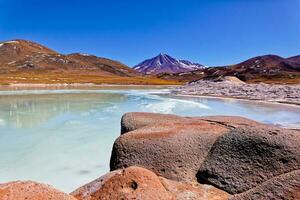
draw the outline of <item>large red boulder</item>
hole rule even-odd
[[[203,199],[210,200],[227,200],[229,196],[227,193],[213,187],[212,186],[196,184],[194,185],[172,181],[159,177],[149,170],[139,167],[132,166],[128,168],[111,172],[74,191],[71,194],[79,200],[103,200],[120,199],[129,200],[133,199],[142,200],[184,200],[188,199],[193,200]]]
[[[242,193],[259,186],[269,180],[281,175],[300,169],[300,131],[285,129],[270,125],[263,124],[255,121],[240,117],[220,116],[196,117],[182,117],[174,115],[169,115],[149,113],[130,113],[124,115],[121,122],[122,126],[122,135],[114,142],[110,166],[112,171],[121,168],[135,165],[144,167],[163,177],[173,180],[191,183],[197,180],[199,183],[212,185],[225,191],[231,194],[235,194]]]
[[[10,182],[2,184],[0,184],[0,199],[3,200],[76,200],[75,198],[58,190],[54,189],[54,188],[48,185],[34,182],[30,181],[17,181],[13,182]]]
[[[123,200],[132,199],[141,199],[145,200],[160,199],[172,199],[172,197],[161,183],[159,178],[152,172],[148,170],[142,168],[136,167],[131,167],[126,169],[118,170],[111,172],[85,185],[70,194],[80,200],[98,200],[125,199]]]
[[[135,165],[144,167],[152,171],[161,176],[178,181],[192,181],[196,180],[196,174],[201,165],[217,138],[224,134],[229,132],[236,127],[243,126],[250,126],[260,124],[257,122],[241,117],[218,116],[202,117],[183,117],[175,115],[151,113],[133,112],[135,113],[126,113],[121,120],[121,136],[115,142],[113,147],[110,165],[112,171],[121,168]]]
[[[255,125],[259,124],[258,122],[242,117],[236,116],[216,116],[194,117],[184,117],[176,115],[170,114],[151,113],[139,112],[131,112],[123,115],[121,121],[121,134],[122,134],[144,127],[150,125],[156,125],[160,123],[171,122],[171,123],[180,122],[190,122],[191,120],[196,121],[203,120],[212,122],[236,127],[238,126],[247,125]]]
[[[218,137],[228,132],[228,128],[221,125],[206,121],[198,120],[199,121],[173,122],[160,123],[156,125],[148,125],[122,135],[114,142],[110,164],[111,170],[114,170],[130,166],[140,166],[148,169],[159,175],[172,180],[191,182],[192,181],[196,181],[196,173],[210,150],[211,147]]]
[[[232,194],[244,192],[261,184],[266,181],[282,174],[290,172],[294,170],[300,169],[300,132],[295,130],[282,129],[277,127],[262,125],[252,126],[239,127],[232,130],[227,134],[222,135],[214,144],[201,166],[197,175],[199,182],[213,185],[226,191]]]

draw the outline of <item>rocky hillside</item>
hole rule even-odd
[[[296,56],[290,57],[285,60],[287,60],[292,63],[293,63],[298,66],[300,67],[300,55]]]
[[[57,52],[34,42],[23,40],[13,40],[0,43],[0,83],[48,83],[71,83],[75,82],[92,83],[119,83],[152,84],[159,83],[159,80],[141,77],[142,75],[133,69],[117,61],[86,54],[81,54],[77,53],[66,55]]]
[[[300,62],[297,62],[297,59],[291,58],[286,59],[276,55],[263,55],[265,56],[260,56],[249,59],[241,63],[234,65],[226,67],[216,68],[211,68],[206,74],[210,76],[230,75],[234,75],[243,80],[248,80],[263,77],[278,77],[300,72]]]
[[[4,42],[0,44],[0,69],[2,73],[11,72],[22,71],[30,69],[33,70],[49,70],[53,71],[76,70],[94,70],[105,74],[109,74],[123,76],[133,76],[138,75],[135,71],[123,64],[109,59],[101,58],[92,55],[82,54],[75,53],[77,54],[64,55],[56,52],[48,48],[36,43],[24,40],[16,40]]]
[[[300,56],[296,56],[288,58],[284,58],[276,55],[265,55],[252,58],[238,64],[226,66],[216,67],[211,67],[193,71],[188,73],[166,74],[160,76],[161,78],[170,79],[175,79],[183,81],[192,81],[202,79],[213,79],[226,76],[235,76],[244,81],[249,82],[283,83],[300,83]]]
[[[148,59],[135,66],[134,69],[141,73],[146,74],[153,74],[172,73],[177,73],[194,71],[195,70],[204,68],[204,66],[200,64],[191,62],[186,60],[179,60],[165,54],[159,54],[159,55],[150,59]]]

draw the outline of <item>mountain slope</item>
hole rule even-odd
[[[117,61],[86,54],[81,54],[77,53],[66,55],[62,54],[34,42],[23,40],[10,40],[12,41],[0,42],[0,83],[49,83],[92,83],[123,84],[172,84],[172,83],[164,80],[160,80],[154,77],[144,77],[139,73],[133,69]]]
[[[211,68],[206,71],[206,76],[225,76],[232,75],[236,76],[241,79],[246,81],[251,79],[262,78],[271,78],[278,77],[278,78],[286,76],[290,74],[296,73],[300,73],[300,68],[297,64],[279,56],[275,55],[265,55],[261,56],[258,56],[247,60],[238,64],[229,66],[227,67],[223,67]]]
[[[148,59],[135,66],[134,65],[134,69],[141,73],[146,74],[153,74],[172,73],[176,73],[193,71],[205,67],[202,65],[197,63],[193,63],[185,60],[178,60],[168,55],[164,54],[159,54],[159,55],[150,59]]]
[[[109,59],[99,58],[95,56],[79,54],[74,54],[66,55],[60,54],[43,46],[33,42],[22,40],[16,40],[12,41],[4,42],[0,44],[0,69],[2,73],[23,71],[26,70],[47,70],[56,71],[87,70],[95,71],[100,73],[107,74],[123,76],[130,76],[139,75],[135,71],[121,63]]]
[[[296,56],[295,56],[287,58],[286,60],[293,63],[294,65],[300,67],[300,55]]]
[[[231,65],[227,66],[214,67],[210,67],[182,74],[183,73],[172,74],[159,76],[160,78],[184,81],[193,81],[201,79],[215,79],[220,77],[229,76],[235,76],[244,81],[249,82],[283,83],[296,83],[300,84],[300,56],[296,56],[289,58],[285,58],[275,55],[264,55],[251,58],[238,64]]]

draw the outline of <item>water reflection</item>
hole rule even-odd
[[[278,125],[284,127],[296,128],[300,128],[300,106],[278,104],[272,103],[253,101],[241,100],[228,98],[224,99],[217,98],[203,97],[183,97],[177,96],[174,98],[183,99],[189,99],[193,101],[202,103],[212,108],[211,110],[204,110],[200,113],[194,112],[189,113],[189,115],[197,116],[198,115],[233,115],[246,117],[251,119],[265,123],[270,124]]]
[[[0,95],[0,127],[6,126],[16,128],[33,128],[37,127],[62,114],[73,114],[84,115],[90,112],[100,111],[102,109],[113,106],[115,103],[119,103],[126,100],[126,96],[121,94],[98,93],[100,94],[59,94],[61,95],[53,94],[25,95]]]

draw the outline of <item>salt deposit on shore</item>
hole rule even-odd
[[[196,82],[190,83],[184,86],[179,87],[171,91],[176,94],[191,95],[211,96],[222,97],[228,97],[244,99],[277,102],[284,103],[288,103],[300,105],[300,85],[273,85],[261,83],[257,84],[248,84],[240,82],[234,82],[226,80],[224,81],[213,81],[201,80]]]

